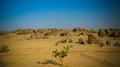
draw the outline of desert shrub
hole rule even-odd
[[[110,46],[111,44],[109,40],[107,40],[106,43],[107,46]]]
[[[117,43],[113,44],[114,47],[120,47],[120,42],[115,42]]]
[[[9,51],[9,49],[7,45],[3,45],[1,46],[0,47],[0,53],[5,53]]]
[[[63,64],[63,62],[64,64],[63,59],[68,56],[68,53],[69,49],[73,46],[64,46],[62,50],[60,51],[57,50],[57,49],[51,52],[53,53],[52,57],[53,56],[61,62],[62,66],[65,66]]]
[[[72,45],[68,46],[69,45],[63,47],[66,52],[68,52],[70,48],[74,47]]]

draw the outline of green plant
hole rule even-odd
[[[73,46],[64,46],[62,50],[60,51],[57,50],[57,49],[51,52],[53,53],[52,57],[53,56],[61,62],[61,63],[63,67],[63,62],[64,64],[63,60],[67,55],[68,57],[68,53],[69,49]]]
[[[68,46],[69,45],[63,47],[66,52],[69,52],[69,49],[73,47],[72,45]]]
[[[5,53],[9,51],[10,50],[7,45],[1,45],[0,48],[0,53]]]

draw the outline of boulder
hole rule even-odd
[[[102,42],[100,42],[99,45],[101,47],[103,47],[105,44]]]
[[[108,40],[107,39],[106,44],[107,46],[111,46],[111,42]]]
[[[98,33],[99,36],[101,37],[105,36],[105,31],[102,29],[100,29]]]
[[[80,44],[86,44],[86,42],[82,39],[80,38],[77,43]]]
[[[120,47],[120,42],[115,42],[117,43],[113,44],[114,47]]]
[[[96,44],[99,44],[99,40],[92,34],[88,34],[88,43],[90,44],[94,44],[92,43]]]
[[[69,34],[66,32],[62,32],[64,33],[60,33],[60,36],[67,36]]]

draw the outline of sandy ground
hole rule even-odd
[[[21,38],[26,36],[12,37],[12,35],[11,34],[11,38],[0,37],[0,44],[7,44],[9,46],[10,50],[8,53],[1,54],[1,56],[5,63],[7,67],[61,67],[60,64],[61,63],[52,56],[52,51],[56,49],[61,49],[62,47],[62,46],[66,45],[66,44],[55,46],[55,43],[61,38],[57,37],[50,37],[46,39],[35,39],[29,40],[23,39]],[[70,67],[120,67],[120,48],[114,47],[99,47],[93,44],[94,45],[87,45],[81,46],[83,45],[72,44],[73,46],[70,51],[68,56],[65,58],[64,59],[64,64],[69,66]]]

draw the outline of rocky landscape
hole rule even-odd
[[[65,67],[120,67],[120,29],[115,29],[111,28],[107,29],[98,29],[100,30],[90,29],[90,30],[82,28],[77,27],[71,30],[67,29],[48,28],[33,30],[35,29],[19,29],[12,31],[8,32],[4,31],[0,31],[0,46],[2,45],[6,45],[8,46],[10,50],[6,53],[0,53],[0,67],[61,67],[59,61],[55,59],[52,55],[52,51],[56,49],[60,50],[63,46],[67,45],[71,45],[74,47],[69,51],[69,55],[65,58],[64,57],[64,62],[67,66]]]

